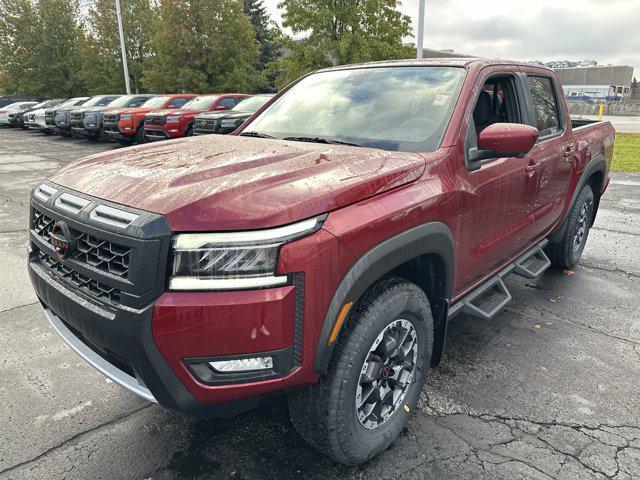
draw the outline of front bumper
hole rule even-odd
[[[165,140],[169,139],[178,138],[184,136],[184,132],[179,124],[170,125],[172,124],[165,124],[165,127],[149,126],[145,126],[144,135],[146,140],[154,141]]]
[[[230,416],[255,407],[263,396],[313,382],[318,378],[311,370],[312,361],[311,348],[315,341],[312,324],[308,339],[303,336],[305,292],[301,263],[292,266],[289,284],[281,287],[258,290],[227,292],[166,292],[167,262],[171,233],[163,217],[145,212],[124,233],[142,238],[128,238],[107,227],[98,228],[90,220],[91,209],[98,203],[109,203],[72,193],[91,202],[74,216],[60,210],[56,201],[61,194],[72,192],[55,185],[60,191],[44,202],[32,196],[31,203],[29,273],[35,290],[53,327],[69,346],[105,375],[138,395],[167,407],[200,416]],[[128,264],[129,272],[127,281],[114,280],[109,272],[102,272],[71,257],[54,268],[44,258],[55,254],[38,230],[33,211],[43,213],[52,221],[64,220],[73,231],[89,232],[95,245],[103,240],[131,248]],[[245,374],[213,374],[207,362],[265,355],[274,357],[273,369]],[[91,288],[84,288],[88,278],[99,282],[99,293],[117,286],[119,295],[96,296]],[[321,232],[323,243],[335,246],[335,237]],[[309,292],[311,312],[318,295]],[[70,282],[77,273],[83,285]],[[116,251],[116,246],[97,248]],[[152,238],[143,238],[152,232]]]

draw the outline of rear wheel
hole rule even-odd
[[[193,127],[191,124],[187,129],[185,133],[185,137],[189,137],[193,136]]]
[[[580,192],[576,201],[569,213],[567,224],[564,235],[560,241],[556,243],[550,243],[547,248],[547,253],[552,263],[556,266],[563,268],[571,268],[577,264],[580,259],[586,243],[593,219],[594,199],[593,191],[589,185],[585,185]]]
[[[327,373],[315,385],[292,392],[289,396],[289,409],[293,424],[302,437],[319,451],[342,463],[357,464],[364,462],[386,449],[400,434],[416,404],[429,369],[433,346],[433,323],[429,302],[424,292],[414,284],[399,278],[384,278],[373,285],[358,304],[336,346]]]

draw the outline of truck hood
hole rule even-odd
[[[206,110],[201,110],[179,109],[166,109],[162,110],[152,111],[152,116],[165,116],[186,115],[195,115],[205,111]]]
[[[239,137],[211,135],[115,150],[89,157],[64,168],[48,178],[53,182],[83,193],[124,205],[165,215],[174,231],[196,231],[239,230],[274,227],[331,211],[418,179],[425,169],[425,158],[420,154],[395,152],[355,147]]]
[[[149,108],[133,107],[131,108],[110,109],[108,113],[115,114],[143,114],[148,113],[154,111],[154,109]]]

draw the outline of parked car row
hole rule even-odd
[[[0,109],[0,124],[36,130],[49,134],[57,133],[61,135],[130,144],[169,139],[194,135],[231,133],[255,112],[271,99],[274,95],[220,94],[167,94],[163,95],[141,94],[123,95],[112,94],[66,99],[53,99],[40,102],[16,102]]]

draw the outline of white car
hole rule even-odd
[[[16,112],[27,109],[38,103],[36,102],[17,102],[0,108],[0,125],[10,125],[9,119],[9,115]]]
[[[24,115],[24,120],[25,126],[30,129],[37,130],[48,129],[48,128],[45,122],[45,108],[41,108],[39,109],[30,111]]]

